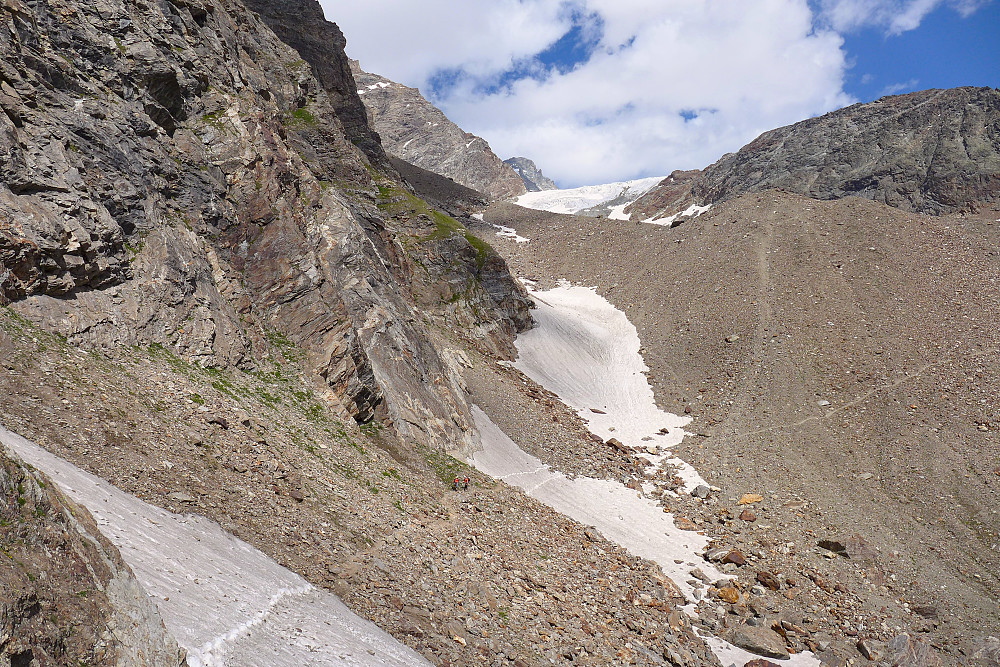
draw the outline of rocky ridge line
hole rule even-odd
[[[908,211],[938,214],[955,212],[1000,198],[1000,89],[966,87],[942,90],[931,90],[881,98],[874,102],[855,105],[765,133],[735,153],[726,155],[703,171],[676,172],[626,210],[633,220],[664,217],[683,211],[692,205],[713,205],[745,194],[775,188],[823,200],[854,196],[869,199]]]
[[[559,189],[554,181],[545,176],[531,159],[523,157],[514,157],[503,161],[512,167],[523,180],[528,191],[530,192]]]
[[[417,166],[453,179],[458,183],[483,193],[494,199],[507,199],[527,192],[524,182],[514,169],[495,155],[485,140],[461,129],[421,95],[419,90],[405,86],[375,74],[364,72],[357,61],[350,61],[359,93],[370,115],[371,124],[378,133],[387,152]]]

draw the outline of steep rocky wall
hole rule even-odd
[[[384,167],[385,156],[378,136],[369,125],[364,105],[360,101],[348,58],[345,53],[346,39],[337,25],[325,19],[322,8],[316,0],[243,0],[246,7],[256,12],[283,42],[294,48],[311,67],[314,75],[328,94],[349,139],[363,150],[372,161]]]
[[[552,180],[545,176],[531,159],[523,157],[514,157],[503,161],[513,168],[521,178],[529,192],[551,190],[558,189],[558,187]]]
[[[470,426],[468,408],[448,366],[442,362],[411,293],[414,261],[427,268],[425,282],[432,283],[457,266],[453,257],[437,248],[439,242],[457,243],[460,251],[474,252],[459,230],[421,244],[406,241],[421,233],[418,222],[378,210],[379,187],[402,187],[391,167],[384,166],[356,94],[347,94],[342,39],[329,43],[331,65],[324,67],[316,36],[341,34],[320,15],[300,17],[285,37],[305,45],[311,62],[279,40],[261,18],[234,1],[202,2],[196,0],[77,3],[70,0],[30,3],[10,0],[0,7],[0,170],[0,297],[36,322],[80,345],[103,348],[156,342],[204,365],[248,368],[267,363],[270,331],[281,331],[309,354],[309,368],[322,376],[333,392],[335,414],[360,421],[384,416],[405,436],[440,447],[461,447]],[[519,326],[494,302],[522,295],[505,267],[497,300],[472,273],[470,295],[460,303],[470,325],[507,338]]]
[[[372,123],[379,134],[387,152],[420,167],[448,177],[463,185],[481,192],[495,199],[505,199],[517,196],[527,191],[524,182],[515,170],[495,155],[485,140],[461,129],[421,95],[419,90],[396,83],[378,75],[364,72],[356,61],[351,61],[360,96],[371,115]]]
[[[4,446],[0,448],[0,542],[5,562],[0,571],[0,662],[13,665],[95,664],[126,667],[137,665],[176,667],[187,664],[184,653],[166,630],[155,606],[112,544],[100,533],[90,513],[65,498],[46,477],[28,467]]]
[[[674,214],[693,204],[712,204],[752,192],[777,188],[823,200],[857,196],[911,211],[938,214],[960,210],[981,201],[993,201],[1000,197],[1000,90],[968,87],[943,90],[932,90],[884,98],[868,104],[860,104],[765,133],[736,153],[725,156],[696,177],[689,192],[677,192],[676,184],[665,183],[625,210],[637,219]]]

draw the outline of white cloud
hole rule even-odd
[[[919,84],[919,79],[910,79],[910,80],[889,85],[884,88],[880,91],[879,96],[893,95],[905,91],[912,91],[916,89]]]
[[[896,35],[918,28],[926,16],[939,7],[946,6],[957,12],[963,17],[967,17],[993,0],[819,0],[820,13],[821,19],[833,29],[842,32],[847,32],[870,26],[885,30],[888,35]]]
[[[361,60],[365,68],[427,91],[428,78],[442,68],[462,68],[467,75],[438,105],[463,129],[485,136],[499,156],[525,155],[533,160],[563,187],[665,174],[677,168],[704,167],[764,131],[837,108],[853,101],[842,91],[846,66],[841,36],[831,29],[817,28],[807,0],[577,0],[568,3],[551,0],[430,0],[420,3],[398,0],[363,3],[322,0],[330,18],[340,24],[348,38],[348,54]],[[571,10],[599,13],[603,21],[603,39],[591,60],[566,73],[550,72],[542,79],[521,79],[497,94],[483,94],[480,84],[493,81],[513,63],[541,52],[571,27]],[[693,110],[699,116],[686,122],[681,113]]]
[[[423,83],[431,73],[440,69],[459,68],[474,76],[486,76],[506,69],[516,60],[536,54],[564,34],[571,25],[568,3],[556,0],[376,0],[320,0],[328,18],[340,26],[348,40],[348,55],[361,60],[362,68],[410,85]]]

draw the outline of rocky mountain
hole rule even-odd
[[[505,199],[522,194],[527,191],[524,183],[516,171],[494,154],[486,140],[462,130],[420,94],[419,90],[401,85],[378,75],[364,72],[357,61],[351,61],[358,92],[370,114],[372,126],[378,133],[387,152],[417,166],[453,179],[458,183],[483,193],[494,199]]]
[[[528,191],[533,192],[558,189],[556,184],[550,179],[545,176],[532,160],[524,157],[514,157],[503,161],[512,167],[515,171],[523,180]]]
[[[673,228],[557,214],[496,202],[485,214],[485,222],[514,229],[531,243],[499,246],[516,271],[546,288],[561,280],[591,286],[628,315],[637,328],[658,403],[671,412],[691,415],[690,435],[674,450],[720,490],[704,502],[665,495],[661,504],[697,523],[709,536],[719,559],[736,549],[748,560],[736,568],[747,603],[734,596],[725,613],[700,615],[705,631],[742,633],[742,623],[778,630],[789,647],[810,648],[827,664],[928,665],[993,665],[1000,654],[1000,619],[995,612],[1000,593],[1000,409],[993,390],[1000,385],[1000,310],[994,297],[1000,268],[1000,201],[981,206],[978,213],[931,215],[914,213],[853,196],[826,202],[772,189],[719,202],[692,222]]]
[[[50,0],[45,3],[4,0],[0,13],[0,424],[132,494],[173,512],[201,513],[315,584],[337,592],[347,604],[438,665],[474,664],[484,657],[498,665],[631,662],[689,667],[718,664],[682,613],[676,587],[654,565],[507,486],[483,476],[450,455],[468,453],[479,442],[470,406],[473,372],[508,368],[514,334],[531,326],[530,301],[498,252],[466,227],[478,194],[387,158],[360,102],[336,26],[325,22],[315,2],[245,4],[236,0]],[[5,466],[4,503],[15,520],[0,525],[0,537],[29,567],[10,576],[28,597],[3,589],[4,624],[29,623],[32,635],[4,634],[13,664],[27,664],[60,642],[90,661],[89,636],[68,643],[62,631],[103,633],[132,608],[109,593],[115,553],[53,554],[74,523],[46,522],[62,509],[40,490],[49,484],[13,459]],[[535,422],[559,424],[575,440],[587,437],[577,416],[550,398],[531,407]],[[85,624],[65,626],[33,613],[44,609],[83,609]],[[36,572],[92,565],[97,576],[72,571],[45,581]],[[610,475],[630,463],[607,451],[600,459]],[[461,493],[448,489],[454,476],[470,476],[471,488]],[[146,653],[176,656],[166,637]],[[116,664],[111,645],[97,664]],[[132,651],[146,646],[119,633]],[[524,191],[512,169],[512,191]]]
[[[160,614],[118,552],[102,534],[89,512],[66,498],[47,477],[23,463],[4,446],[0,444],[0,521],[5,528],[0,533],[0,547],[8,561],[0,570],[0,633],[0,659],[11,665],[98,664],[125,667],[138,664],[167,667],[187,665],[184,653],[165,629]]]
[[[854,196],[866,198],[906,210],[938,214],[962,210],[984,201],[995,201],[1000,193],[1000,92],[994,88],[964,88],[933,90],[883,98],[872,103],[859,104],[765,133],[736,153],[727,155],[701,172],[676,172],[627,210],[633,220],[669,216],[695,205],[711,205],[753,192],[776,188],[823,200]]]

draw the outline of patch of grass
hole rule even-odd
[[[298,108],[291,112],[287,118],[285,124],[294,127],[315,127],[319,122],[316,116],[304,108]]]
[[[305,355],[298,346],[288,338],[286,334],[275,329],[270,329],[265,332],[265,336],[271,345],[275,347],[281,354],[285,358],[290,361],[300,361]]]
[[[195,393],[189,395],[190,400],[198,405],[205,405],[205,400],[200,394]]]
[[[445,484],[450,486],[456,477],[463,478],[467,476],[471,476],[472,469],[466,464],[461,461],[442,451],[429,448],[422,448],[421,453],[424,459],[434,472],[439,479]]]

